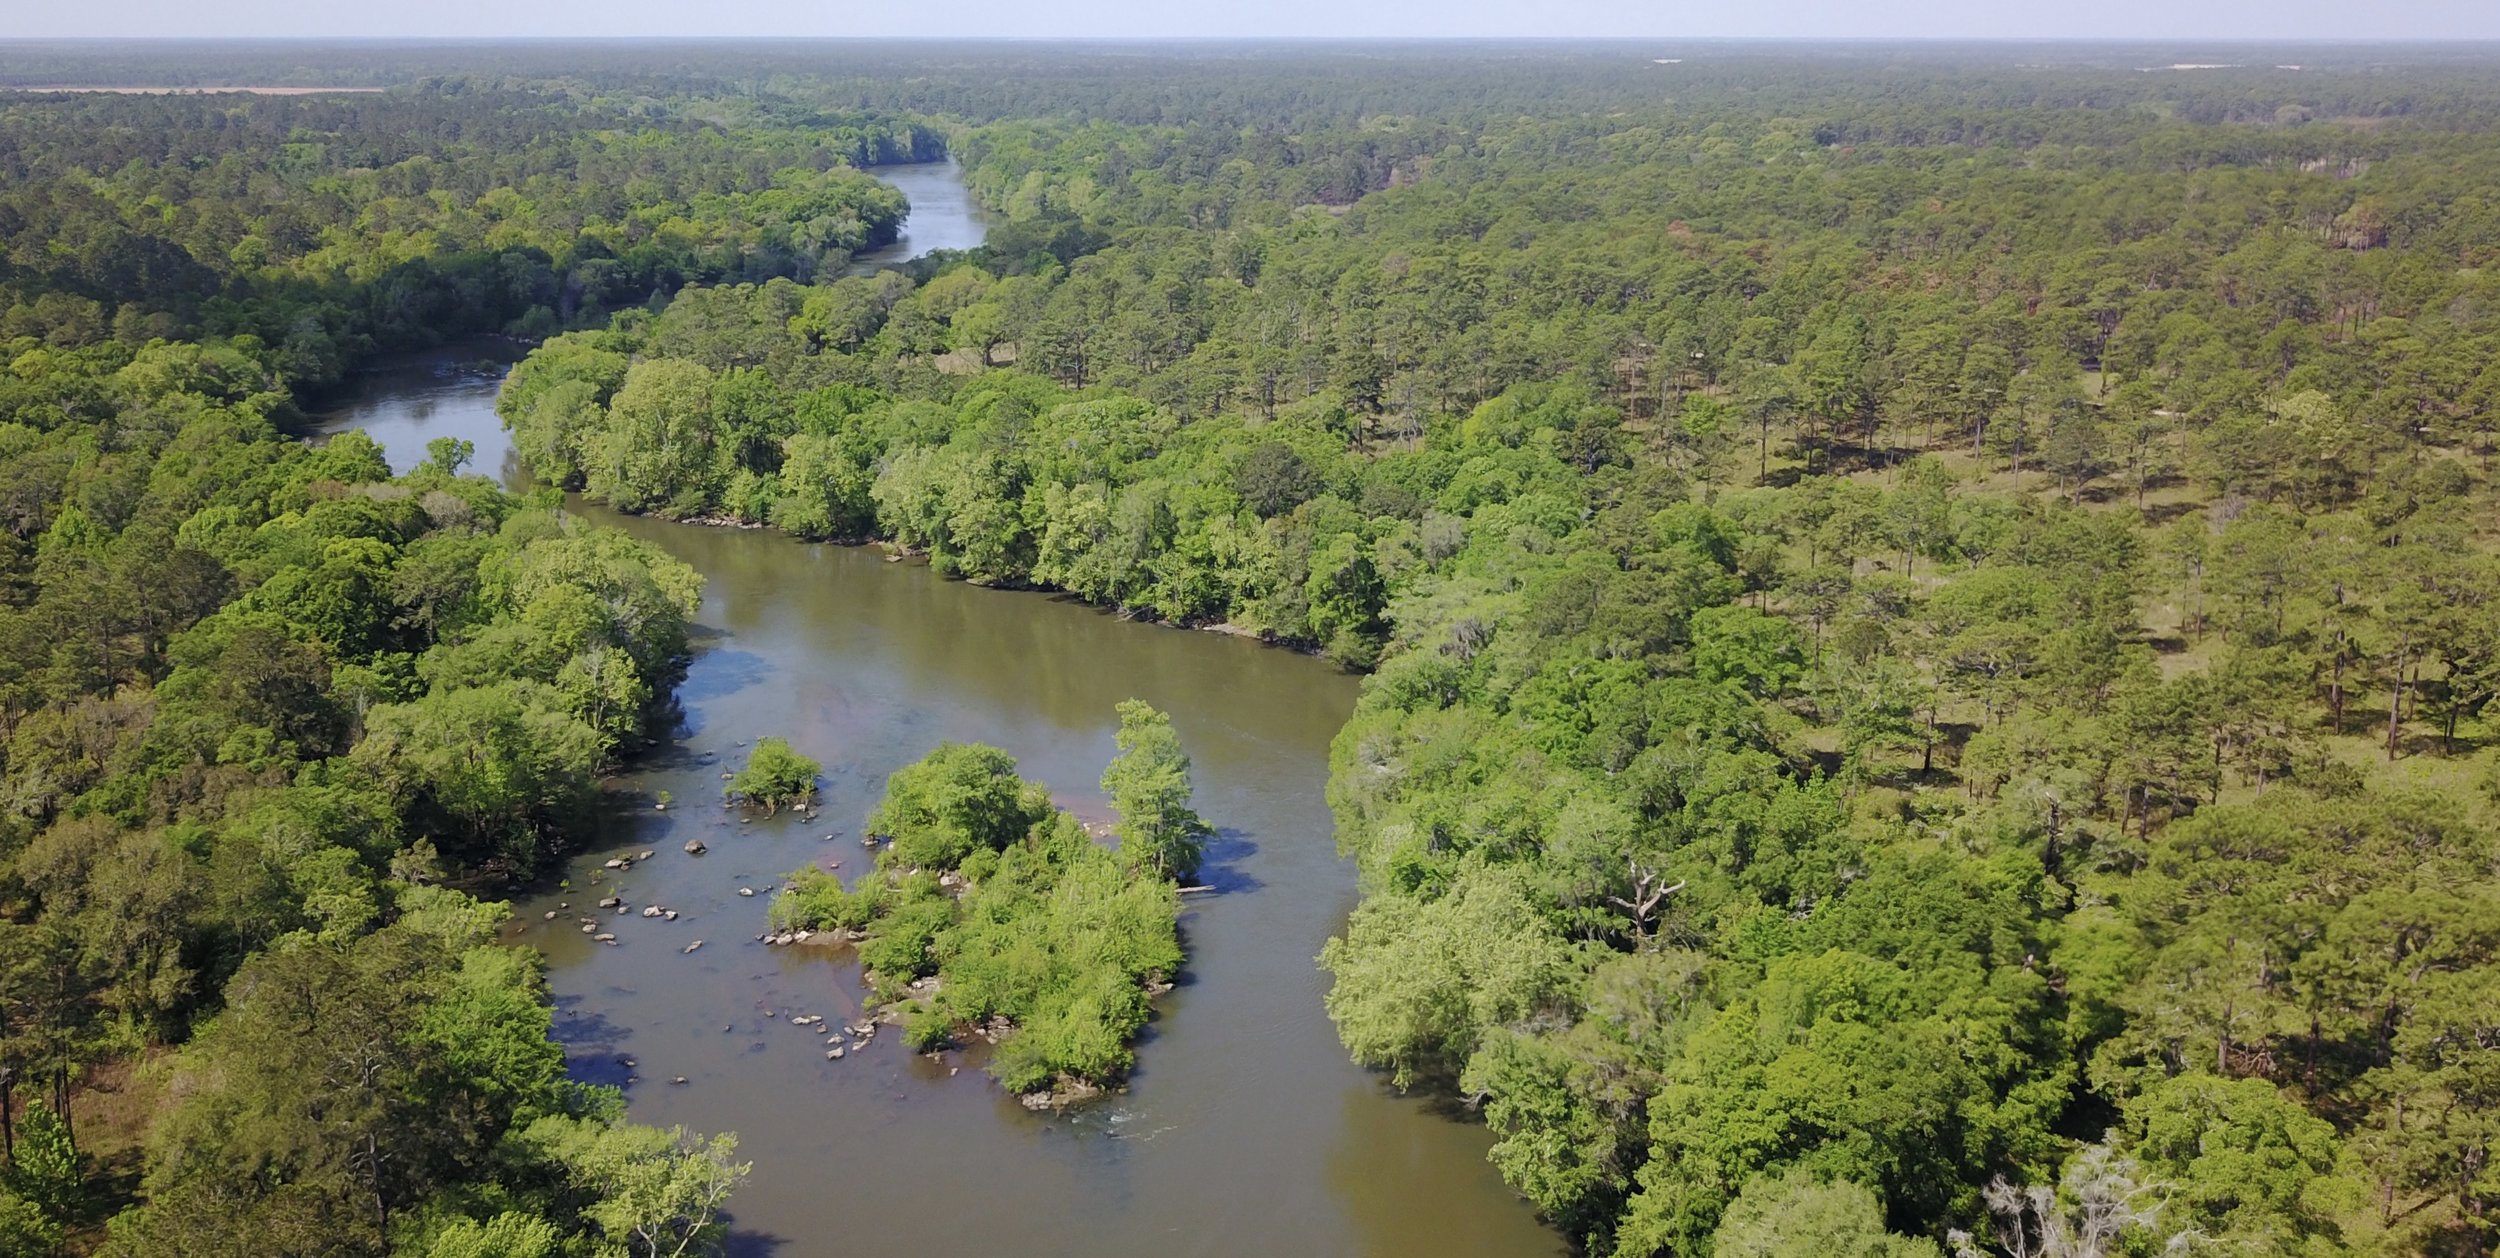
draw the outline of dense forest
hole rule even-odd
[[[17,346],[0,434],[13,501],[0,636],[7,719],[6,924],[0,926],[0,1099],[13,1109],[0,1252],[46,1254],[136,1194],[146,1204],[112,1219],[111,1252],[226,1254],[381,1252],[395,1244],[443,1253],[550,1253],[564,1235],[703,1235],[737,1167],[729,1149],[623,1123],[617,1095],[566,1078],[536,957],[494,939],[505,910],[468,893],[530,874],[596,815],[597,775],[642,738],[682,659],[698,579],[656,551],[460,474],[464,443],[441,441],[429,466],[394,479],[373,444],[355,433],[315,449],[277,431],[285,377],[257,343]],[[82,1138],[74,1114],[157,1096],[152,1132],[111,1124]],[[82,1174],[82,1151],[108,1157],[112,1175]]]
[[[736,1177],[726,1149],[617,1124],[613,1101],[564,1083],[527,958],[477,948],[489,911],[444,888],[531,869],[665,693],[692,591],[663,558],[458,474],[460,450],[393,482],[367,447],[290,445],[271,424],[369,350],[480,328],[541,339],[499,403],[533,474],[621,509],[903,547],[944,572],[1310,648],[1370,676],[1337,745],[1329,797],[1366,898],[1320,960],[1345,1046],[1395,1085],[1460,1099],[1492,1129],[1501,1174],[1591,1254],[2491,1253],[2500,1181],[2500,564],[2492,471],[2500,414],[2500,62],[2469,50],[2234,50],[2226,69],[2165,49],[1203,48],[1156,56],[1001,46],[848,51],[801,46],[628,56],[403,49],[302,69],[303,50],[222,49],[172,82],[386,83],[384,93],[303,97],[31,95],[2,104],[6,456],[6,1053],[48,1095],[25,1108],[8,1219],[35,1253],[113,1194],[143,1202],[112,1234],[130,1252],[216,1252],[206,1210],[254,1220],[252,1252],[540,1253],[634,1235],[617,1159],[685,1158],[708,1187]],[[1166,950],[1172,858],[1118,863],[1032,799],[1001,752],[953,746],[888,786],[895,819],[937,797],[990,799],[982,827],[904,821],[864,891],[805,881],[776,912],[862,933],[891,984],[958,967],[964,1003],[922,1017],[919,1039],[1006,1014],[1048,1027],[1000,1072],[1016,1085],[1117,1071]],[[945,148],[998,220],[987,246],[861,277],[841,270],[903,210],[850,166]],[[179,1077],[136,1186],[81,1181],[56,1118],[91,1079],[174,1047]],[[1091,884],[1125,952],[1036,931],[1011,991],[982,935]],[[349,1098],[362,1126],[302,1115],[279,1052],[396,1063]],[[289,991],[427,1009],[353,1045],[279,1029]],[[169,81],[66,45],[12,54],[9,82]],[[1082,981],[1116,997],[1082,1024],[1050,992]],[[718,1197],[695,1194],[663,1226],[697,1233]]]
[[[316,448],[288,436],[299,403],[371,353],[469,330],[548,331],[697,279],[811,275],[893,235],[905,206],[853,164],[933,152],[934,134],[907,122],[818,116],[762,135],[733,120],[653,119],[531,87],[500,93],[324,98],[20,97],[1,105],[0,477],[11,505],[0,553],[0,716],[6,763],[0,895],[0,1253],[553,1255],[699,1252],[718,1242],[720,1205],[743,1171],[732,1142],[627,1124],[618,1092],[568,1078],[538,957],[500,943],[498,890],[525,882],[600,823],[600,777],[645,742],[666,714],[701,585],[693,571],[649,547],[463,472],[472,450],[443,440],[426,466],[394,478],[375,444],[353,433]]]
[[[14,99],[0,115],[0,338],[31,336],[55,345],[257,337],[294,389],[321,389],[377,348],[423,344],[466,331],[541,335],[661,296],[688,282],[836,274],[852,253],[893,240],[905,210],[901,195],[854,168],[937,155],[941,141],[924,126],[867,116],[725,107],[702,119],[633,102],[576,98],[551,85],[480,85],[456,92],[224,98],[58,94]]]

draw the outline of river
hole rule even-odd
[[[510,937],[547,955],[561,1040],[579,1077],[622,1085],[637,1121],[736,1132],[754,1170],[733,1201],[735,1254],[798,1257],[856,1251],[1004,1255],[1371,1255],[1452,1258],[1561,1254],[1565,1248],[1485,1162],[1490,1135],[1350,1064],[1321,1007],[1326,981],[1312,960],[1356,902],[1352,868],[1336,856],[1324,794],[1329,740],[1353,706],[1357,683],[1319,660],[1234,638],[1138,624],[1064,599],[953,583],[869,549],[802,543],[771,532],[670,525],[575,502],[574,509],[650,541],[699,569],[707,583],[677,730],[619,780],[617,821],[568,867],[569,886],[522,902]],[[1219,892],[1191,899],[1182,923],[1191,961],[1149,1028],[1127,1091],[1064,1114],[1028,1114],[970,1061],[913,1056],[891,1031],[844,1061],[825,1060],[821,1036],[789,1024],[791,1014],[856,1015],[863,990],[847,954],[756,944],[776,876],[811,862],[868,863],[856,835],[886,776],[945,738],[995,743],[1080,810],[1100,810],[1096,779],[1113,752],[1114,704],[1132,696],[1168,711],[1195,762],[1196,806],[1219,830],[1206,873]],[[367,371],[319,427],[367,429],[404,471],[436,435],[474,441],[480,470],[520,476],[491,404],[508,347],[477,341]],[[759,736],[782,735],[827,766],[819,816],[746,820],[719,804],[720,774]],[[913,195],[912,241],[979,239],[959,184],[953,199]],[[600,896],[621,893],[638,911],[612,919],[616,945],[595,944],[572,919]],[[604,873],[605,859],[646,849],[657,855],[620,876]],[[679,911],[675,922],[640,917],[654,902]],[[710,845],[704,856],[681,853],[690,836]]]
[[[951,159],[937,162],[896,164],[873,168],[875,176],[904,193],[911,207],[900,237],[891,244],[854,257],[849,272],[860,275],[931,252],[973,249],[985,241],[988,225],[987,212],[976,202],[963,181],[959,167]]]

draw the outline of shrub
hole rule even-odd
[[[888,860],[899,868],[951,869],[978,848],[1002,848],[1022,838],[1035,819],[1048,813],[1047,795],[1019,780],[1014,759],[994,746],[949,743],[889,777],[885,796],[868,821],[870,832],[893,840]]]
[[[889,989],[929,973],[935,968],[929,945],[953,921],[954,903],[936,889],[933,879],[919,878],[903,884],[876,917],[869,937],[858,946],[863,965],[875,976],[881,988]]]
[[[933,1005],[921,1004],[913,1007],[906,1013],[901,1024],[905,1038],[915,1052],[931,1052],[951,1046],[954,1038],[954,1019]]]
[[[863,928],[874,918],[881,896],[878,884],[870,879],[857,891],[846,890],[836,874],[808,866],[788,874],[788,887],[773,903],[769,919],[776,930],[855,930]]]
[[[726,789],[728,795],[776,812],[782,804],[804,804],[813,799],[821,766],[814,760],[796,753],[784,739],[769,737],[759,740],[746,766],[731,779]]]

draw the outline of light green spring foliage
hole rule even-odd
[[[0,1258],[52,1258],[61,1251],[61,1246],[68,1233],[67,1228],[47,1215],[40,1207],[11,1193],[0,1191]]]
[[[1653,64],[1568,51],[1381,60],[1358,78],[1300,61],[1124,58],[1118,75],[1032,78],[963,52],[851,72],[835,95],[876,99],[895,79],[960,120],[949,141],[995,220],[990,247],[902,272],[819,281],[901,208],[829,162],[926,134],[903,119],[716,124],[779,115],[742,66],[718,71],[735,103],[492,86],[345,100],[13,99],[0,120],[26,157],[0,290],[6,848],[32,920],[0,932],[11,984],[29,1070],[63,1072],[141,1037],[179,1038],[243,958],[282,939],[348,947],[403,911],[396,880],[527,864],[563,820],[571,761],[473,775],[398,740],[352,755],[380,711],[484,686],[508,693],[382,717],[380,728],[536,736],[554,708],[621,748],[680,642],[633,590],[672,591],[664,569],[546,545],[544,518],[432,466],[391,487],[369,442],[280,454],[266,417],[364,352],[461,328],[612,326],[547,341],[503,396],[523,456],[544,479],[652,512],[776,522],[803,535],[899,539],[945,572],[1318,647],[1376,674],[1337,745],[1329,795],[1368,902],[1330,958],[1348,1043],[1407,1078],[1480,1096],[1501,1172],[1593,1254],[1697,1253],[1795,1171],[1923,1236],[2044,1225],[2143,1192],[2221,1251],[2407,1254],[2490,1247],[2496,839],[2466,758],[2489,752],[2500,672],[2489,458],[2500,424],[2500,270],[2490,265],[2500,91],[2474,56],[2414,67],[2316,49],[2305,69],[2178,75],[1905,58]],[[896,975],[932,968],[960,907],[938,870],[989,879],[1044,814],[977,756],[907,789],[894,829],[921,871],[797,905],[877,928],[862,954]],[[214,188],[117,151],[135,131],[221,137]],[[592,560],[622,579],[539,599],[516,571]],[[636,178],[581,178],[628,128]],[[377,134],[409,160],[366,167]]]
[[[963,898],[955,925],[932,940],[930,951],[942,983],[941,1008],[957,1021],[978,1023],[996,1015],[1016,1024],[1017,1032],[1001,1045],[990,1069],[1010,1090],[1031,1090],[1062,1074],[1095,1082],[1123,1075],[1133,1060],[1129,1044],[1150,1013],[1144,984],[1175,974],[1183,960],[1174,925],[1179,902],[1168,878],[1137,875],[1089,836],[1074,818],[1061,812],[1036,827],[1028,842],[1009,848]]]
[[[890,841],[879,862],[901,869],[950,870],[980,850],[999,850],[1020,839],[1050,809],[1047,791],[1017,778],[1014,759],[995,747],[949,742],[891,776],[885,794],[868,819],[867,832]]]
[[[561,1253],[562,1235],[553,1225],[542,1219],[519,1213],[502,1213],[482,1222],[463,1217],[435,1235],[424,1258],[554,1258]]]
[[[1474,1050],[1479,1029],[1529,1021],[1562,993],[1575,965],[1569,948],[1538,916],[1518,877],[1508,872],[1479,866],[1462,872],[1449,894],[1429,902],[1387,897],[1361,906],[1343,938],[1331,940],[1319,960],[1338,979],[1328,999],[1330,1013],[1358,1061],[1387,1068],[1399,1086],[1453,1078]]]
[[[594,1240],[590,1251],[599,1258],[667,1258],[674,1255],[717,1253],[726,1228],[719,1217],[728,1197],[752,1165],[735,1161],[736,1139],[728,1134],[698,1140],[679,1128],[666,1129],[553,1115],[536,1120],[513,1137],[514,1148],[560,1171]]]
[[[47,1253],[69,1225],[77,1222],[86,1193],[82,1160],[67,1124],[46,1100],[36,1099],[15,1117],[14,1153],[0,1178],[0,1252]]]
[[[1117,753],[1100,781],[1116,816],[1122,856],[1132,866],[1150,870],[1161,879],[1184,880],[1195,874],[1211,829],[1191,808],[1190,762],[1167,715],[1134,698],[1118,704]]]
[[[2244,1238],[2279,1253],[2324,1252],[2333,1214],[2354,1204],[2347,1198],[2359,1185],[2336,1181],[2338,1141],[2332,1124],[2309,1113],[2263,1080],[2191,1074],[2163,1080],[2126,1105],[2127,1143],[2150,1176],[2172,1186],[2168,1198],[2171,1228]]]
[[[725,482],[709,452],[717,441],[712,405],[713,376],[700,365],[681,361],[645,361],[631,367],[608,408],[607,422],[584,452],[586,490],[628,511],[672,508],[676,514],[697,514],[714,499]]]
[[[68,1229],[51,1219],[36,1205],[10,1193],[0,1192],[0,1258],[51,1258],[58,1253]]]
[[[940,990],[907,1010],[906,1033],[918,1049],[943,1048],[959,1026],[1001,1019],[1013,1026],[989,1068],[1012,1091],[1044,1089],[1061,1077],[1095,1083],[1116,1079],[1133,1065],[1132,1041],[1151,1013],[1148,986],[1175,973],[1183,960],[1176,927],[1178,896],[1169,874],[1096,843],[1075,818],[1052,807],[1042,786],[1017,779],[1013,759],[992,747],[948,743],[892,775],[869,828],[891,838],[875,869],[848,891],[832,872],[797,870],[772,908],[776,927],[863,931],[858,954],[886,999],[904,998],[913,979],[934,975]],[[1129,768],[1138,807],[1186,806],[1186,762],[1161,715],[1140,704],[1124,704],[1122,746]]]
[[[717,373],[696,362],[644,361],[609,401],[584,379],[605,369],[613,352],[575,336],[544,347],[545,367],[510,378],[501,403],[532,466],[557,481],[580,477],[594,495],[626,508],[680,516],[720,514],[777,525],[805,537],[884,536],[927,555],[939,571],[994,585],[1047,585],[1179,622],[1226,620],[1282,638],[1324,646],[1353,663],[1371,659],[1385,630],[1379,520],[1331,493],[1269,518],[1246,508],[1225,468],[1278,445],[1273,425],[1254,446],[1248,428],[1231,421],[1183,429],[1135,399],[1094,400],[1046,380],[1000,373],[936,405],[848,384],[798,388],[765,371]],[[1322,414],[1296,419],[1298,445],[1312,451],[1281,490],[1255,466],[1247,484],[1266,506],[1309,490],[1351,490],[1351,468]],[[548,447],[576,448],[581,454],[536,454]]]
[[[606,752],[597,730],[569,714],[551,687],[530,681],[431,693],[411,703],[379,705],[368,716],[367,735],[355,752],[380,780],[425,799],[445,816],[453,828],[436,836],[438,844],[464,853],[490,845],[497,855],[521,870],[534,867],[541,856],[539,816],[561,821],[582,816],[595,796],[595,773]]]
[[[1803,634],[1788,620],[1738,605],[1708,608],[1695,614],[1691,625],[1693,674],[1699,681],[1736,686],[1758,698],[1776,699],[1790,693],[1807,674],[1809,649]]]
[[[1897,1236],[1886,1231],[1882,1207],[1874,1193],[1854,1183],[1824,1181],[1803,1170],[1792,1170],[1783,1176],[1758,1178],[1748,1183],[1726,1210],[1712,1239],[1713,1258],[1942,1258],[1943,1251],[1932,1239]]]
[[[786,740],[776,737],[759,738],[746,763],[724,787],[725,794],[776,813],[782,805],[803,805],[813,800],[822,765],[794,751]]]
[[[2285,892],[2322,909],[2259,925],[2228,910],[2268,875],[2182,907],[2163,868],[2164,827],[2191,843],[2217,795],[2263,786],[2275,871],[2297,869],[2328,831],[2291,824],[2285,781],[2346,801],[2358,785],[2323,745],[2364,699],[2425,750],[2482,737],[2494,569],[2471,545],[2396,542],[2471,518],[2473,459],[2375,460],[2399,501],[2239,455],[2277,432],[2186,420],[2195,368],[2149,345],[2118,389],[2094,404],[2053,380],[2065,352],[1962,336],[1979,306],[1863,312],[1801,297],[1810,327],[1662,316],[1640,335],[1679,338],[1707,366],[1649,381],[1728,410],[1635,445],[1621,418],[1647,405],[1567,364],[1503,377],[1388,442],[1396,410],[1349,383],[1259,415],[1133,363],[1170,411],[1079,385],[1079,326],[1040,315],[1013,371],[921,382],[875,371],[901,338],[872,325],[814,374],[711,360],[713,412],[743,416],[707,449],[808,532],[877,532],[926,553],[939,570],[990,583],[1047,585],[1181,622],[1220,620],[1378,668],[1337,746],[1330,798],[1370,897],[1323,961],[1338,978],[1329,1005],[1352,1052],[1402,1081],[1480,1096],[1504,1176],[1599,1253],[1697,1250],[1746,1182],[1796,1166],[1865,1188],[1929,1236],[1982,1221],[1990,1178],[2055,1184],[2076,1113],[2116,1113],[2160,1076],[2265,1070],[2277,1090],[2333,1089],[2312,1113],[2424,1112],[2479,1093],[2479,1066],[2446,1054],[2477,979],[2384,980],[2424,1025],[2380,1040],[2366,1069],[2292,1071],[2362,1025],[2363,984],[2336,978],[2388,910],[2353,898],[2383,862],[2358,856]],[[2349,1119],[2337,1141],[2387,1153],[2303,1176],[2304,1208],[2213,1206],[2217,1230],[2327,1249],[2443,1229],[2326,1205],[2416,1194],[2428,1220],[2471,1217],[2482,1189],[2444,1187],[2426,1168],[2475,1153],[2472,1134]],[[931,872],[1003,847],[1029,823],[1007,765],[967,753],[896,787],[895,856]],[[920,973],[947,924],[946,892],[906,879],[856,896],[805,883],[785,920],[883,924],[863,951],[893,973]],[[2156,536],[2128,514],[2078,504],[2153,477],[2275,502]],[[1950,438],[1863,476],[1833,476],[1843,423],[1918,444],[1917,424],[1875,396],[1889,389],[1982,441],[1976,473]],[[1400,206],[1381,204],[1361,236],[1266,242],[1347,265],[1373,248],[1428,249],[1444,218]],[[2460,816],[2420,820],[2463,914],[2488,899],[2487,826]],[[2157,662],[2146,610],[2167,599],[2211,658],[2181,671]],[[1197,264],[1142,240],[1120,262],[1145,273]],[[2278,964],[2337,937],[2301,992]],[[2055,479],[2047,494],[1974,488],[1977,474]],[[2130,423],[2134,480],[2093,444]],[[2332,990],[2346,1012],[2299,1036],[2307,1000]],[[776,480],[772,450],[807,451],[804,489]],[[700,316],[783,300],[758,292],[710,294]],[[2371,794],[2339,826],[2417,808]],[[2439,682],[2370,652],[2403,643]],[[1883,998],[1817,1004],[1827,979]],[[1615,964],[1670,949],[1697,968]],[[2461,965],[2479,974],[2486,945],[2457,935]],[[2292,428],[2323,424],[2313,398],[2286,411]],[[2193,335],[2257,353],[2210,319]],[[654,335],[624,328],[609,345],[647,351]]]

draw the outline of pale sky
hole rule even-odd
[[[1318,0],[679,0],[78,0],[0,0],[0,37],[127,36],[557,36],[1458,37],[1462,36],[2388,40],[2500,39],[2500,0]]]

